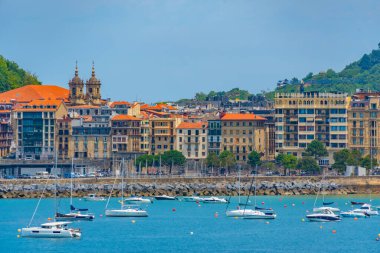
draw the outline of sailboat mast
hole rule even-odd
[[[73,184],[73,170],[74,162],[74,158],[72,158],[71,170],[70,177],[70,185],[71,183],[70,190],[70,205],[74,204],[73,203],[72,200]]]
[[[257,167],[257,163],[256,166],[254,177],[254,184],[255,184],[254,188],[255,186],[254,191],[254,202],[255,208],[257,206],[256,203],[256,187],[257,189],[256,183],[256,179]]]
[[[242,168],[238,167],[239,171],[238,172],[238,177],[239,181],[237,182],[239,182],[238,187],[238,201],[240,204],[240,197],[241,183],[241,169]]]
[[[124,157],[122,160],[122,167],[121,172],[122,184],[121,188],[122,190],[121,203],[122,207],[124,203]]]
[[[55,181],[55,213],[56,214],[58,210],[57,195],[57,182],[58,172],[57,174],[58,170],[57,163],[58,163],[57,150],[55,152],[55,169],[57,176],[56,174]],[[56,221],[55,217],[57,216],[55,215],[54,214],[54,221]]]

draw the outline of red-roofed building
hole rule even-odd
[[[56,148],[56,137],[58,134],[56,126],[57,120],[67,115],[67,108],[63,101],[64,100],[50,99],[45,99],[41,100],[34,100],[21,105],[13,112],[15,140],[17,145],[16,156],[19,158],[29,158],[38,160],[43,159],[53,159]]]
[[[252,114],[230,114],[226,113],[221,118],[221,152],[225,151],[229,151],[233,153],[235,157],[237,162],[244,162],[248,160],[248,155],[254,150],[263,155],[264,157],[265,153],[266,137],[264,122],[265,123],[266,119],[262,117]]]
[[[178,125],[176,132],[176,149],[181,152],[188,159],[198,160],[201,159],[206,159],[207,155],[207,123],[203,122],[199,122],[195,123],[191,122],[183,122]]]
[[[141,119],[139,118],[123,114],[125,115],[117,115],[113,117],[111,121],[112,149],[113,154],[117,159],[124,158],[128,159],[132,158],[136,155],[142,153],[140,144],[141,138]]]

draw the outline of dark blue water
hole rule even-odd
[[[278,214],[278,219],[269,221],[261,220],[249,220],[230,218],[225,217],[225,205],[211,204],[206,204],[199,206],[195,203],[172,201],[156,201],[148,206],[149,218],[110,218],[103,216],[105,202],[85,202],[78,199],[74,200],[74,204],[79,207],[88,207],[97,215],[94,222],[79,222],[72,225],[82,229],[82,239],[47,239],[17,238],[17,229],[27,226],[37,202],[37,199],[30,199],[0,200],[0,252],[141,252],[249,252],[380,252],[380,241],[374,240],[380,232],[380,217],[374,217],[355,220],[351,218],[335,223],[322,223],[302,222],[307,210],[311,210],[314,202],[314,197],[258,197],[258,203],[265,202],[265,206],[274,208]],[[34,221],[35,226],[47,221],[47,217],[53,217],[54,199],[43,199]],[[326,201],[334,200],[343,211],[351,208],[347,203],[353,197],[329,197]],[[60,204],[62,210],[68,211],[68,199],[63,199]],[[117,207],[117,199],[112,199],[110,206]],[[371,203],[380,205],[380,200],[377,196]],[[364,197],[354,197],[359,201],[369,201]],[[336,230],[335,235],[331,230]]]

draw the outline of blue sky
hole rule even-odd
[[[89,79],[91,72],[91,61],[95,61],[96,72],[102,83],[103,96],[116,100],[140,100],[151,102],[193,97],[196,91],[227,90],[236,87],[246,89],[253,93],[274,88],[277,80],[294,76],[302,78],[309,72],[317,72],[331,68],[338,70],[376,47],[380,40],[379,28],[380,20],[380,2],[375,0],[349,0],[287,1],[283,0],[241,1],[206,0],[106,1],[87,0],[82,1],[26,0],[0,0],[0,54],[16,62],[22,67],[36,74],[44,84],[54,84],[66,87],[74,72],[75,61],[78,60],[80,75],[83,79]]]

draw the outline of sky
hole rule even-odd
[[[278,80],[295,77],[302,78],[310,72],[317,73],[331,68],[338,71],[378,46],[380,39],[379,27],[380,21],[380,0],[309,0],[166,0],[115,1],[87,0],[0,0],[0,54],[17,63],[23,68],[37,75],[43,83],[68,87],[68,82],[74,75],[75,62],[78,61],[79,76],[86,81],[91,75],[91,63],[95,62],[96,75],[102,81],[102,97],[117,100],[154,102],[161,101],[173,101],[182,98],[191,98],[198,92],[229,90],[236,87],[255,93],[274,89]]]

